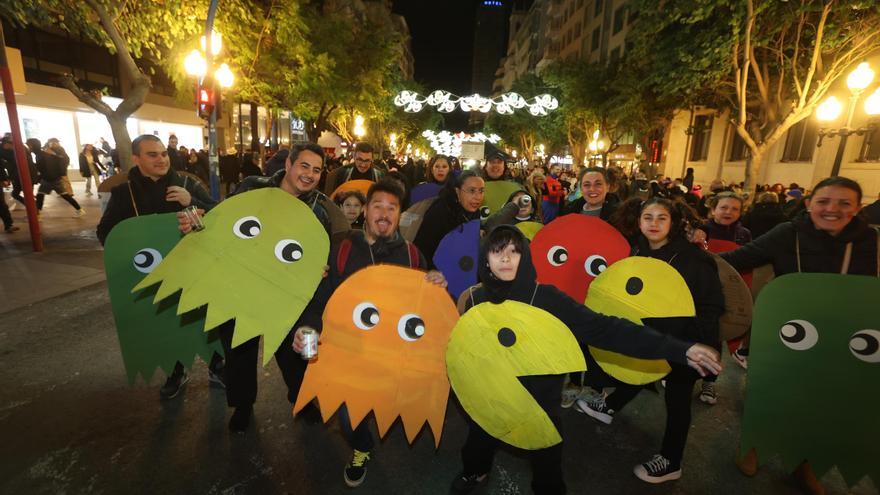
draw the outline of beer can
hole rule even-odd
[[[201,217],[198,213],[196,205],[191,205],[183,210],[184,213],[189,220],[193,231],[199,231],[204,230],[205,226],[202,222]]]
[[[318,340],[319,334],[315,329],[308,327],[304,327],[300,329],[303,339],[303,346],[301,352],[301,357],[306,360],[310,360],[316,357],[318,353]]]

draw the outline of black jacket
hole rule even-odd
[[[739,221],[727,226],[716,223],[713,219],[709,219],[698,228],[707,234],[707,239],[714,239],[734,242],[739,245],[744,245],[752,240],[752,235],[749,229],[743,227]]]
[[[719,320],[725,309],[725,302],[716,262],[713,257],[682,237],[673,240],[657,250],[651,250],[646,239],[640,233],[634,247],[633,255],[650,257],[666,262],[676,269],[685,281],[692,295],[696,312],[696,317],[649,319],[645,323],[663,333],[685,340],[700,342],[715,347],[719,340]]]
[[[79,153],[79,169],[81,174],[83,178],[91,177],[91,170],[88,165],[88,161],[86,155],[83,153]],[[93,150],[92,155],[93,159],[93,163],[97,171],[103,171],[104,169],[99,160],[97,152]]]
[[[479,219],[479,211],[470,213],[462,208],[454,194],[449,190],[443,190],[440,195],[426,211],[420,227],[413,241],[427,259],[430,267],[434,267],[433,258],[439,244],[445,235],[458,226],[471,220]]]
[[[61,156],[49,154],[41,150],[39,150],[34,153],[36,157],[36,167],[39,173],[41,181],[53,182],[67,175],[66,164]]]
[[[788,220],[779,203],[758,203],[753,206],[753,208],[742,217],[742,222],[743,226],[749,229],[753,238],[759,237],[769,231],[775,226]]]
[[[876,225],[880,225],[880,199],[868,205],[862,209],[862,214],[870,224]]]
[[[168,187],[173,185],[184,187],[192,196],[191,204],[209,211],[216,203],[202,185],[193,179],[179,175],[172,169],[163,177],[156,181],[144,176],[137,167],[132,167],[128,173],[128,181],[113,188],[107,206],[97,227],[97,236],[102,245],[112,229],[119,223],[124,220],[138,215],[167,213],[180,211],[184,208],[178,201],[170,202],[165,200]]]
[[[347,256],[343,259],[344,265],[343,270],[339,271],[340,253],[341,242],[332,247],[328,263],[329,267],[328,276],[323,279],[315,295],[301,318],[301,322],[318,330],[322,330],[322,316],[327,303],[335,290],[351,275],[361,269],[374,264],[388,264],[415,268],[426,269],[427,264],[423,255],[416,250],[417,259],[411,258],[410,250],[405,239],[397,232],[394,239],[388,241],[378,240],[371,247],[367,242],[364,232],[360,230],[351,230],[345,238],[351,243]]]
[[[528,240],[513,226],[501,226],[497,229],[509,229],[521,238],[526,247],[522,253],[516,277],[512,282],[503,282],[494,277],[488,267],[487,249],[485,243],[481,246],[478,264],[478,274],[483,286],[474,291],[471,298],[467,299],[466,310],[477,304],[485,302],[498,304],[506,300],[514,300],[535,306],[557,317],[570,329],[579,343],[626,354],[634,357],[648,359],[667,359],[676,363],[687,364],[686,353],[691,344],[676,339],[617,317],[607,316],[594,312],[581,303],[575,301],[552,285],[537,284],[537,277],[528,247]],[[546,375],[520,378],[524,385],[551,417],[560,415],[560,397],[563,381],[562,376]]]
[[[618,197],[612,193],[608,193],[602,207],[599,217],[601,220],[608,222],[620,203]],[[585,198],[581,197],[574,201],[564,206],[560,215],[561,216],[569,214],[581,213],[586,202]]]
[[[772,264],[777,277],[785,274],[798,272],[819,273],[840,273],[847,242],[853,243],[850,267],[847,273],[858,275],[878,276],[877,231],[869,226],[861,216],[855,217],[838,236],[833,236],[823,231],[816,229],[807,212],[802,212],[794,220],[780,224],[762,236],[734,251],[720,254],[724,259],[740,272],[747,271],[766,264]],[[798,270],[796,240],[799,242],[801,266]]]

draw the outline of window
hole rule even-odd
[[[728,158],[728,160],[733,162],[746,160],[750,155],[750,151],[745,142],[732,125],[730,128],[731,133],[730,142],[730,148]]]
[[[695,117],[692,132],[690,156],[690,161],[703,161],[707,160],[713,117],[712,115],[699,115]]]
[[[596,27],[592,33],[591,48],[591,52],[597,50],[600,45],[601,27]]]
[[[613,27],[613,34],[617,34],[623,29],[626,16],[626,6],[621,6],[616,10],[614,14]]]
[[[875,124],[874,128],[865,135],[863,141],[859,157],[859,161],[880,161],[880,129]]]
[[[604,0],[596,0],[595,4],[594,13],[594,18],[599,16],[602,13]]]
[[[811,118],[807,118],[796,124],[788,130],[782,161],[801,162],[811,162],[817,138],[817,128],[816,121]]]

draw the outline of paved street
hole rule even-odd
[[[230,435],[226,426],[229,413],[222,390],[209,388],[205,363],[198,363],[185,390],[175,400],[159,401],[159,376],[149,385],[127,386],[105,284],[101,275],[101,251],[92,231],[101,211],[97,199],[85,200],[86,219],[67,218],[72,210],[58,198],[50,197],[43,217],[47,251],[41,254],[31,254],[22,208],[12,212],[23,231],[0,238],[0,353],[4,365],[0,402],[0,493],[19,494],[138,493],[187,493],[204,494],[347,493],[341,471],[350,454],[334,422],[327,426],[292,418],[276,364],[263,368],[253,427],[244,435]],[[798,493],[791,478],[771,461],[753,478],[743,477],[732,463],[737,443],[745,373],[727,358],[727,368],[718,383],[719,404],[713,407],[694,403],[694,423],[684,461],[683,479],[657,487],[646,485],[631,474],[632,465],[647,459],[659,446],[663,425],[663,404],[660,396],[644,392],[608,427],[570,410],[565,415],[565,472],[570,492],[611,494]],[[456,405],[450,404],[440,446],[436,451],[431,436],[423,432],[412,447],[407,445],[401,426],[396,424],[375,452],[361,493],[445,493],[459,468],[458,451],[465,438],[464,422]],[[519,453],[505,449],[498,454],[487,493],[529,493],[528,461]],[[847,493],[837,472],[824,477],[831,493]],[[848,493],[877,494],[877,488],[865,481]],[[81,199],[81,184],[74,184]]]

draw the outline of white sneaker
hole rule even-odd
[[[595,419],[605,424],[611,424],[613,420],[614,410],[610,408],[609,409],[603,397],[599,397],[594,400],[587,401],[582,399],[577,399],[575,408],[578,412],[582,412]]]

